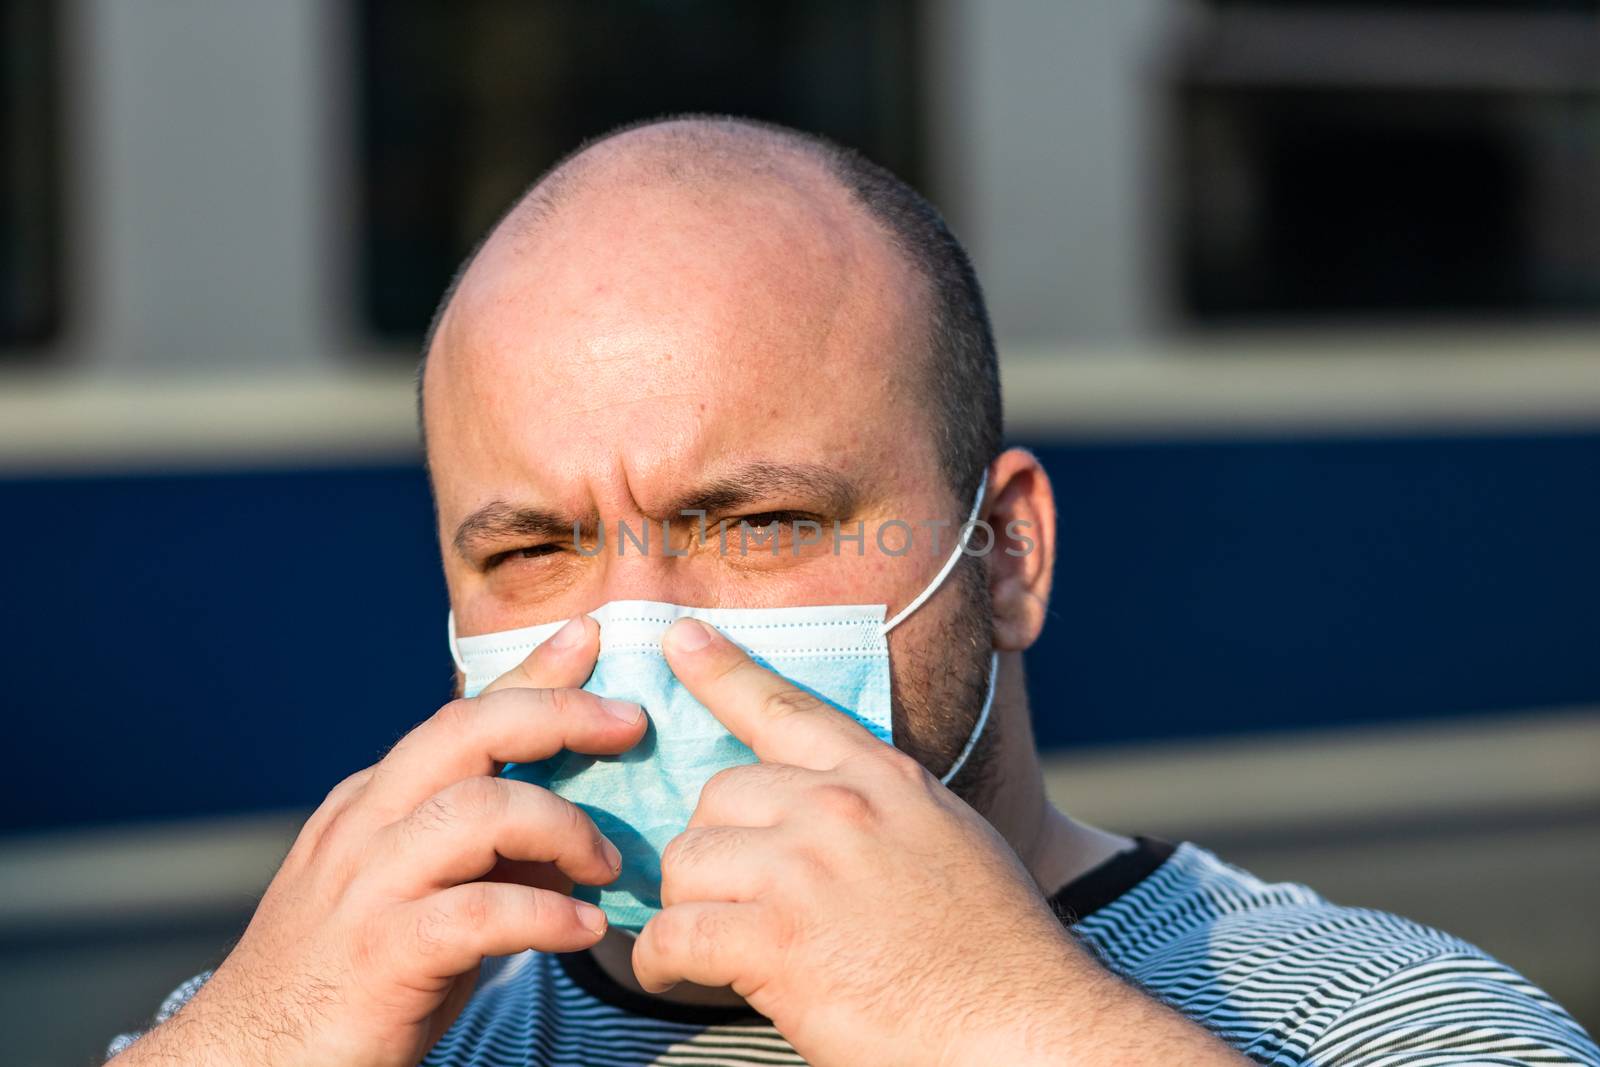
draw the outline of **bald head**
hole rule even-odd
[[[903,276],[900,292],[882,295],[905,304],[910,343],[862,361],[864,374],[891,374],[914,381],[932,421],[925,427],[951,490],[963,497],[974,491],[982,468],[1000,449],[1002,432],[997,360],[985,304],[970,259],[927,200],[889,172],[856,153],[824,139],[776,125],[721,116],[686,116],[626,126],[585,144],[552,167],[507,212],[465,262],[442,298],[425,342],[423,371],[453,313],[456,295],[485,252],[535,246],[557,218],[580,203],[604,215],[607,203],[654,193],[698,203],[711,213],[742,199],[779,235],[786,224],[807,231],[805,244],[835,247],[819,257],[820,268],[844,270],[865,245],[897,261]],[[774,247],[773,256],[788,255],[784,247]],[[867,284],[889,282],[881,273]]]
[[[740,184],[775,184],[789,187],[797,194],[814,196],[828,188],[841,193],[845,189],[827,165],[815,142],[794,131],[740,120],[713,117],[672,119],[625,127],[588,142],[556,164],[511,207],[501,224],[526,235],[584,188],[670,185],[710,197]]]

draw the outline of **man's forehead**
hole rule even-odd
[[[767,182],[720,199],[652,187],[585,190],[528,234],[497,234],[474,264],[443,321],[430,359],[426,391],[430,458],[438,475],[450,465],[583,440],[589,448],[625,450],[636,463],[671,461],[687,466],[751,437],[842,438],[894,426],[893,400],[905,401],[910,356],[921,349],[921,281],[863,216]]]

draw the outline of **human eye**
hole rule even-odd
[[[806,512],[790,510],[775,510],[745,515],[732,522],[736,525],[745,525],[752,528],[765,529],[776,526],[781,527],[792,527],[802,522],[818,522],[816,516]]]
[[[750,565],[759,565],[763,559],[812,557],[823,551],[824,531],[831,521],[812,511],[793,509],[774,509],[725,518],[721,523],[720,540],[724,555],[732,557],[736,565],[741,560]]]
[[[522,561],[534,561],[559,553],[562,547],[554,543],[542,543],[516,547],[496,553],[485,559],[484,570],[493,570]]]

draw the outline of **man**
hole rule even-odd
[[[1048,806],[1030,732],[1021,657],[1044,625],[1055,545],[1054,504],[1047,476],[1028,452],[1002,448],[995,350],[969,260],[928,204],[893,177],[851,153],[793,131],[724,118],[682,118],[621,130],[562,162],[500,221],[445,298],[425,352],[422,411],[457,646],[570,619],[479,694],[450,703],[375,765],[338,785],[308,821],[240,942],[214,974],[178,990],[149,1034],[114,1045],[118,1064],[513,1064],[1576,1063],[1600,1065],[1600,1052],[1568,1015],[1520,976],[1457,939],[1389,915],[1334,907],[1300,885],[1266,885],[1194,846],[1120,837],[1073,821]],[[641,707],[591,679],[620,601],[689,606],[658,640],[621,650],[654,664],[760,758],[713,769],[659,859],[658,892],[637,932],[591,903],[643,853],[591,807],[502,770],[572,753],[640,758],[577,763],[650,770],[680,738],[660,707]],[[903,622],[887,641],[894,707],[886,734],[862,727],[858,703],[822,700],[761,666],[692,609],[752,609],[880,603]],[[1005,551],[951,553],[950,531],[973,506],[989,529],[1017,534]],[[849,546],[800,536],[802,529],[898,531],[894,545],[871,533]],[[624,524],[663,532],[652,552],[603,539]],[[775,539],[771,550],[740,551],[715,533],[734,527]]]

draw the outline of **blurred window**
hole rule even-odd
[[[1508,12],[1568,11],[1591,12],[1600,11],[1600,0],[1211,0],[1211,7],[1241,9],[1262,6],[1267,1],[1280,8],[1360,9],[1396,11],[1437,11],[1452,12],[1493,11]]]
[[[1216,4],[1184,47],[1175,88],[1179,292],[1188,316],[1201,321],[1347,315],[1592,316],[1600,307],[1600,5],[1593,3],[1435,3],[1287,5]]]
[[[420,337],[448,279],[472,244],[528,182],[585,138],[626,122],[681,111],[725,112],[772,120],[825,134],[860,150],[919,186],[922,173],[916,0],[680,0],[598,0],[586,3],[522,3],[509,0],[362,0],[358,8],[362,149],[359,179],[362,217],[361,292],[367,326],[388,341],[410,341]]]
[[[57,15],[54,0],[7,0],[0,8],[0,360],[14,360],[54,336],[59,326],[61,299]]]
[[[1268,2],[1282,8],[1358,9],[1397,11],[1513,12],[1566,11],[1591,12],[1600,11],[1600,0],[1211,0],[1211,5],[1220,8],[1242,8],[1259,7]]]

